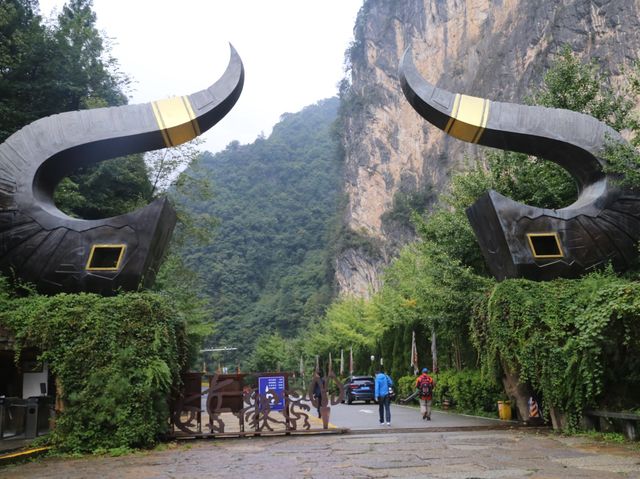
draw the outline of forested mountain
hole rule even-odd
[[[284,114],[268,138],[258,138],[253,144],[243,145],[233,142],[225,150],[214,155],[205,152],[201,162],[202,168],[213,181],[215,196],[212,202],[194,204],[194,210],[210,214],[219,219],[220,224],[210,245],[187,247],[185,253],[186,262],[201,274],[207,295],[212,299],[216,330],[209,342],[211,346],[234,346],[247,353],[262,334],[278,332],[285,337],[292,337],[308,322],[322,314],[331,297],[331,280],[333,273],[328,255],[328,238],[336,216],[341,176],[341,154],[333,126],[339,103],[337,98],[332,98],[307,107],[300,112]]]

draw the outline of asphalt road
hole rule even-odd
[[[356,403],[331,406],[330,423],[332,427],[349,429],[348,433],[322,433],[285,436],[183,440],[156,449],[118,457],[40,458],[30,463],[16,464],[0,468],[0,477],[14,479],[81,479],[97,477],[111,479],[133,479],[272,478],[373,478],[468,479],[515,478],[640,479],[640,454],[637,446],[597,442],[587,437],[566,437],[545,429],[511,428],[515,423],[437,411],[432,412],[432,421],[422,421],[418,408],[392,404],[392,426],[381,426],[378,421],[378,405]],[[321,429],[321,420],[312,416],[313,429]]]
[[[8,479],[83,479],[87,478],[128,479],[276,478],[280,479],[351,478],[488,479],[496,478],[565,479],[631,479],[640,477],[640,455],[637,448],[620,445],[598,443],[588,438],[569,437],[525,429],[492,431],[459,431],[437,432],[433,430],[414,431],[386,429],[384,433],[374,432],[198,440],[184,441],[155,450],[119,457],[52,458],[0,468],[0,477]]]
[[[456,414],[452,412],[432,411],[432,421],[423,421],[418,407],[391,404],[391,429],[417,429],[452,428],[461,427],[468,428],[472,427],[485,428],[491,428],[499,425],[516,424],[509,421]],[[331,406],[330,416],[329,420],[331,425],[341,428],[346,428],[356,431],[362,431],[390,427],[379,425],[379,410],[377,404],[367,404],[363,402],[355,402],[351,405],[343,404]]]

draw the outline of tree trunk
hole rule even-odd
[[[514,408],[518,415],[517,419],[525,421],[529,418],[529,409],[528,400],[531,394],[527,385],[520,383],[517,375],[509,372],[503,367],[505,371],[502,380],[505,390],[514,407]]]

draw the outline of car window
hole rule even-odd
[[[351,382],[355,384],[360,384],[369,383],[373,382],[373,378],[365,377],[363,378],[354,378]]]

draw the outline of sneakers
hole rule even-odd
[[[389,422],[386,423],[387,426],[391,426],[391,423]]]
[[[430,421],[431,419],[430,415],[427,415],[426,417],[427,421]]]

